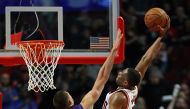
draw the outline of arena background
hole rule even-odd
[[[109,80],[106,85],[101,97],[95,105],[93,109],[101,109],[102,104],[105,98],[106,93],[116,88],[115,79],[118,71],[127,67],[134,67],[138,62],[143,54],[156,38],[154,34],[150,33],[147,29],[144,24],[144,13],[149,9],[153,7],[159,7],[164,9],[169,15],[171,19],[171,27],[165,40],[164,39],[165,44],[160,53],[147,72],[144,80],[141,85],[139,95],[137,99],[135,109],[159,109],[167,108],[171,100],[169,99],[163,99],[163,96],[167,95],[171,95],[175,84],[178,84],[182,87],[176,101],[173,109],[189,109],[190,99],[190,52],[190,0],[120,0],[121,6],[121,10],[120,15],[124,18],[126,27],[126,49],[125,54],[126,58],[123,64],[115,65],[113,69]],[[0,82],[0,89],[3,93],[4,97],[3,102],[3,109],[53,109],[52,104],[52,98],[56,90],[50,91],[43,93],[38,93],[30,92],[26,91],[27,88],[28,74],[26,66],[7,66],[1,65],[0,70],[1,77]],[[92,87],[97,74],[99,69],[102,65],[58,65],[55,75],[55,82],[57,89],[65,89],[69,91],[75,99],[75,103],[79,103],[84,94],[86,94]],[[4,25],[5,27],[5,20],[4,15],[0,14],[0,44],[2,49],[5,41],[4,37],[5,35]],[[98,9],[102,10],[104,6],[103,4],[104,0],[101,0],[103,2],[98,6],[87,7],[87,8]],[[82,18],[88,19],[88,14],[81,14]],[[54,4],[59,1],[51,2],[43,0],[49,4],[53,3]],[[3,0],[0,0],[1,6],[3,6]],[[88,22],[96,22],[96,18],[95,20]],[[0,13],[4,10],[0,7],[1,10]],[[102,15],[105,13],[97,13]],[[15,3],[19,3],[15,1]],[[35,0],[36,2],[39,0]]]

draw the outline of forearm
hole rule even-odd
[[[164,38],[162,37],[158,37],[154,43],[152,45],[147,51],[145,54],[145,55],[148,54],[153,54],[151,55],[155,56],[155,54],[158,54],[153,52],[153,51],[158,52],[159,51],[158,48],[159,50],[161,43],[162,45],[161,40]]]
[[[98,82],[96,81],[101,81],[97,83],[101,83],[97,85],[98,86],[94,85],[95,86],[99,88],[106,83],[108,79],[112,69],[114,63],[114,59],[117,53],[117,51],[112,49],[108,57],[102,66],[98,74],[95,84]]]
[[[143,57],[144,57],[143,61],[144,59],[145,63],[150,64],[151,63],[154,58],[155,60],[155,58],[159,52],[162,45],[161,41],[162,39],[163,38],[159,37],[157,39],[153,44],[147,51]]]
[[[141,59],[139,63],[138,64],[135,69],[141,73],[141,77],[143,78],[147,69],[152,62],[154,58],[155,60],[155,58],[160,50],[160,49],[162,45],[161,41],[162,39],[162,37],[158,37],[151,47],[150,47]]]
[[[109,56],[106,60],[104,64],[104,69],[105,71],[103,73],[103,77],[109,78],[109,76],[111,72],[114,62],[115,57],[117,53],[117,50],[112,49],[110,54],[109,55]]]

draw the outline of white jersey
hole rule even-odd
[[[137,96],[138,92],[138,89],[136,85],[134,90],[124,89],[117,89],[117,90],[113,92],[109,92],[106,96],[106,98],[102,107],[102,109],[109,109],[109,100],[112,95],[117,92],[121,92],[125,95],[128,100],[128,103],[126,100],[127,104],[127,108],[125,109],[132,109],[133,108],[135,104],[135,100]]]

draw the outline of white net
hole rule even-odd
[[[29,74],[28,90],[33,90],[36,92],[43,92],[49,89],[56,89],[55,85],[54,87],[54,82],[53,78],[54,74],[54,71],[57,65],[58,61],[60,57],[61,52],[64,46],[64,43],[60,41],[55,42],[53,41],[30,41],[24,41],[20,43],[17,43],[17,46],[20,50],[20,52],[28,68]]]

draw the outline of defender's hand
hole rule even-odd
[[[112,50],[115,51],[117,51],[120,45],[123,35],[124,34],[122,34],[120,29],[118,29],[117,33],[117,37],[115,42],[114,42]]]

